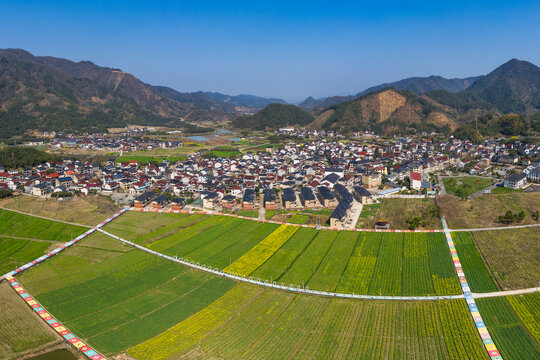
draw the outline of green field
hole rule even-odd
[[[507,299],[524,326],[535,340],[537,344],[540,344],[540,295],[539,291],[534,293],[512,296],[507,296]]]
[[[475,330],[463,300],[440,302],[407,302],[351,301],[299,295],[257,288],[247,285],[239,285],[213,304],[156,337],[129,350],[128,353],[138,359],[167,359],[171,358],[210,359],[415,359],[486,359],[487,355]]]
[[[494,180],[485,178],[475,177],[444,177],[443,182],[447,193],[453,194],[459,197],[467,197],[479,191],[488,187],[492,184]]]
[[[523,191],[523,189],[514,189],[506,187],[498,186],[491,190],[492,195],[493,194],[501,194],[518,193]]]
[[[10,211],[0,209],[0,235],[22,238],[47,240],[63,242],[68,241],[83,233],[86,229],[82,227],[67,224],[25,215]]]
[[[54,242],[64,242],[72,239],[83,233],[86,229],[80,227],[62,223],[38,218],[0,209],[0,275],[8,272],[20,266],[41,256],[48,250],[53,247]]]
[[[469,232],[455,232],[451,234],[464,272],[472,292],[495,292],[500,290],[491,275],[489,270],[484,261],[481,254],[476,246],[472,236]]]
[[[512,360],[517,359],[529,359],[531,360],[540,358],[540,348],[533,338],[529,334],[505,297],[498,297],[496,298],[489,298],[477,299],[476,303],[486,326],[492,337],[500,353],[503,358]]]
[[[448,295],[460,293],[460,288],[443,234],[433,233],[382,233],[317,230],[309,228],[300,228],[289,238],[284,238],[283,243],[264,263],[255,265],[254,271],[244,275],[296,286],[306,286],[312,289],[350,293],[378,295]],[[107,226],[108,231],[135,242],[147,244],[151,249],[221,269],[225,269],[258,244],[276,229],[279,225],[221,216],[179,216],[178,223],[174,220],[177,215],[162,217],[145,213],[129,213]],[[153,232],[145,232],[146,225],[138,229],[137,224],[152,224],[155,228],[161,219],[164,226]]]
[[[531,271],[531,269],[540,269],[540,232],[538,228],[524,228],[520,229],[472,232],[476,245],[481,252],[484,259],[498,285],[504,290],[520,289],[534,287],[538,286],[540,276],[539,271]]]
[[[293,215],[287,219],[287,223],[294,224],[302,224],[306,223],[309,219],[309,216],[301,214],[295,214]]]
[[[0,322],[3,326],[0,326],[0,358],[5,359],[14,359],[26,353],[40,349],[44,349],[54,345],[63,341],[43,321],[34,315],[32,310],[26,306],[15,291],[13,291],[8,283],[0,283]]]
[[[202,272],[198,272],[141,251],[127,248],[117,241],[107,242],[102,234],[95,234],[36,268],[25,273],[18,278],[21,284],[56,317],[70,329],[104,353],[116,353],[149,339],[207,306],[235,285],[233,281],[214,277]]]
[[[42,241],[35,241],[23,239],[1,238],[0,236],[0,275],[15,269],[20,266],[41,256],[51,247],[52,242]]]
[[[238,211],[237,215],[243,216],[246,217],[258,218],[259,214],[259,211],[257,210],[240,210],[242,211]]]
[[[286,359],[488,359],[464,300],[411,302],[338,299],[296,294],[238,283],[179,265],[130,247],[98,231],[55,257],[18,277],[21,284],[57,318],[76,334],[103,353],[111,355],[125,352],[137,359]],[[220,216],[128,212],[106,226],[106,230],[160,252],[210,266],[280,283],[298,285],[320,290],[372,295],[451,295],[461,291],[444,236],[439,233],[383,233],[321,230]],[[504,298],[477,299],[478,307],[504,359],[530,359],[539,357],[537,338],[540,334],[540,295],[536,293]],[[452,233],[465,272],[473,291],[498,291],[497,287],[470,233]],[[44,236],[60,238],[63,232],[45,230],[38,231]],[[11,240],[31,240],[0,237],[0,241]],[[8,247],[0,243],[0,252]],[[3,350],[0,336],[0,358]]]

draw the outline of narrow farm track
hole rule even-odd
[[[444,214],[441,218],[446,239],[455,268],[456,273],[460,281],[461,289],[467,303],[468,308],[471,317],[474,322],[476,328],[486,350],[491,360],[503,360],[498,349],[494,343],[492,338],[487,328],[476,304],[474,297],[471,292],[466,276],[462,268],[462,266],[449,229]]]
[[[363,299],[403,301],[430,301],[437,300],[460,299],[465,297],[461,295],[421,296],[389,296],[363,295],[347,293],[339,293],[333,292],[312,290],[307,288],[289,286],[282,284],[273,283],[229,273],[203,265],[185,260],[169,256],[139,245],[112,234],[100,228],[96,230],[138,249],[163,258],[192,268],[210,273],[214,275],[231,279],[241,282],[271,288],[283,290],[295,293],[315,295],[329,297],[356,299]]]
[[[88,228],[93,228],[93,226],[90,226],[77,223],[70,222],[52,218],[45,217],[33,214],[20,211],[7,208],[3,207],[0,207],[0,209],[17,213],[24,215],[30,216],[43,219],[61,223],[77,226]]]
[[[204,265],[169,256],[121,238],[102,229],[107,224],[130,209],[124,208],[101,223],[92,227],[85,233],[66,243],[59,248],[7,274],[6,278],[16,292],[36,311],[52,319],[46,319],[42,316],[54,329],[62,335],[71,336],[71,338],[64,337],[76,347],[88,351],[80,350],[91,359],[102,359],[106,357],[97,353],[87,345],[77,340],[71,341],[74,335],[59,322],[47,313],[45,308],[35,301],[33,297],[20,286],[14,276],[31,267],[51,257],[73,245],[93,232],[98,231],[121,242],[148,253],[193,269],[241,282],[268,288],[278,289],[287,292],[336,298],[411,301],[426,301],[460,299],[466,300],[470,313],[487,352],[492,360],[503,360],[494,344],[475,304],[474,298],[493,297],[531,293],[538,292],[540,288],[534,288],[487,293],[481,294],[471,293],[451,236],[451,231],[448,227],[444,218],[442,218],[444,231],[456,271],[462,287],[462,294],[458,295],[440,296],[383,296],[363,295],[311,290],[307,288],[290,286],[263,281],[223,271]],[[56,220],[19,212],[22,214],[54,221]],[[85,226],[77,224],[63,222],[67,224]],[[454,305],[459,302],[450,302]]]
[[[102,226],[112,221],[127,211],[131,210],[136,211],[131,208],[125,208],[115,214],[105,221],[93,227],[85,225],[58,220],[0,207],[0,209],[16,212],[21,214],[72,225],[81,226],[89,228],[93,231],[98,230],[106,235],[138,249],[180,264],[199,270],[211,273],[218,276],[233,279],[237,281],[298,293],[330,297],[334,297],[358,299],[387,300],[424,301],[455,299],[462,299],[465,295],[415,296],[388,296],[368,295],[311,290],[306,288],[286,286],[285,284],[280,284],[248,278],[209,267],[204,264],[198,264],[166,255],[149,249],[129,241],[103,230]],[[530,293],[540,291],[540,287],[526,289],[485,293],[473,293],[473,298],[495,297],[518,294]],[[540,224],[528,225],[508,227],[502,229],[540,226]],[[245,217],[228,214],[222,214],[240,218]],[[201,212],[181,212],[185,213],[201,214]],[[14,271],[6,275],[14,275],[18,273]],[[313,227],[308,225],[298,225],[301,227]],[[439,231],[459,231],[447,229]],[[43,258],[40,262],[48,260],[48,258]],[[433,231],[415,231],[418,232],[435,232]],[[251,218],[245,218],[254,221],[257,219]],[[461,231],[475,231],[467,229]],[[272,222],[267,220],[261,222]],[[328,230],[338,230],[329,228]],[[478,232],[483,229],[477,229]],[[497,230],[501,228],[493,228]],[[81,235],[81,238],[86,236]]]
[[[99,231],[113,238],[138,249],[174,262],[202,271],[211,273],[218,276],[232,279],[237,281],[265,287],[279,289],[291,292],[297,293],[330,297],[357,299],[386,300],[419,301],[447,300],[454,299],[463,299],[465,295],[417,296],[387,296],[367,295],[310,290],[299,287],[293,287],[252,278],[248,278],[209,267],[179,258],[169,256],[124,239],[99,228]],[[473,298],[479,295],[478,297],[493,297],[511,295],[515,292],[519,294],[520,292],[525,293],[540,291],[540,288],[495,292],[484,294],[473,294]]]
[[[472,293],[473,297],[476,298],[485,298],[496,297],[512,295],[518,295],[530,293],[539,292],[540,291],[540,287],[535,287],[531,288],[514,290],[501,291],[497,292],[483,293]]]

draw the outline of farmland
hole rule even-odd
[[[57,241],[66,242],[87,230],[82,227],[67,224],[34,217],[0,209],[0,235],[12,237]]]
[[[197,272],[143,252],[126,248],[117,241],[107,242],[102,234],[93,234],[75,247],[69,249],[36,268],[20,276],[19,281],[55,316],[69,328],[104,353],[115,353],[149,339],[207,306],[235,285],[233,281],[217,278],[201,272]]]
[[[0,206],[6,208],[59,220],[94,226],[119,210],[121,208],[112,202],[108,197],[102,196],[75,197],[62,201],[58,201],[54,199],[44,199],[28,196],[18,196],[0,200]]]
[[[389,220],[393,229],[408,229],[409,227],[407,220],[411,218],[422,217],[425,224],[424,229],[441,229],[442,227],[436,205],[435,200],[430,198],[422,199],[411,199],[391,198],[389,199],[382,199],[380,204],[368,204],[364,206],[356,227],[359,228],[372,228],[377,221],[382,218]]]
[[[328,222],[330,214],[332,213],[332,209],[323,209],[313,210],[305,209],[300,211],[290,210],[273,210],[267,211],[267,217],[275,221],[281,222],[285,222],[293,224],[301,224],[316,225],[327,226],[330,224]],[[268,215],[270,211],[271,216]]]
[[[258,210],[241,210],[240,212],[239,210],[237,214],[241,216],[248,217],[257,218],[259,214]]]
[[[301,214],[295,214],[293,215],[287,219],[287,223],[294,224],[302,224],[306,223],[309,219],[309,216]]]
[[[94,233],[71,248],[19,277],[21,284],[57,318],[76,334],[103,353],[111,355],[125,352],[138,359],[201,358],[234,359],[299,358],[326,359],[378,359],[382,358],[479,359],[487,358],[464,300],[410,301],[350,300],[303,295],[238,283],[189,268],[132,248],[101,233]],[[461,291],[444,236],[440,233],[384,233],[320,230],[220,216],[128,212],[106,226],[106,230],[154,250],[241,275],[320,290],[359,294],[408,296],[457,294]],[[537,358],[538,352],[538,293],[504,298],[478,299],[479,308],[492,335],[504,358],[513,359]],[[498,290],[475,242],[478,233],[457,232],[452,234],[465,272],[473,291],[481,292]],[[51,239],[46,244],[61,240],[65,231],[16,226],[9,228],[16,232],[20,229]],[[2,215],[9,223],[14,215]]]
[[[241,284],[237,286],[208,307],[161,334],[128,350],[128,354],[138,359],[166,359],[187,356],[191,358],[245,359],[288,358],[331,359],[375,359],[388,358],[411,359],[425,358],[436,359],[485,359],[487,356],[475,331],[464,301],[456,300],[445,302],[407,302],[351,301],[290,294]]]
[[[0,237],[0,274],[4,274],[18,267],[43,255],[51,246],[52,242],[42,241],[35,241],[23,239],[4,238]]]
[[[204,156],[206,158],[218,157],[225,158],[233,158],[238,157],[242,155],[242,153],[238,148],[230,146],[218,146],[214,148],[205,153]]]
[[[49,347],[61,342],[61,339],[43,322],[39,318],[35,317],[30,308],[26,307],[15,292],[11,288],[8,283],[0,283],[0,322],[3,326],[0,326],[0,358],[5,359],[13,359],[26,353]]]
[[[459,197],[466,197],[470,196],[470,195],[488,187],[492,184],[493,180],[485,178],[477,177],[444,177],[443,181],[445,188],[448,193],[453,194]]]
[[[479,228],[488,227],[496,227],[505,226],[505,224],[499,222],[498,217],[505,214],[508,210],[516,214],[524,211],[527,215],[521,223],[526,224],[532,224],[537,222],[529,215],[540,209],[540,192],[534,192],[532,193],[515,193],[498,195],[492,194],[483,195],[471,200],[461,200],[451,196],[441,196],[440,201],[441,208],[445,210],[445,214],[449,227],[453,229]]]
[[[535,339],[537,344],[540,344],[540,293],[536,292],[537,293],[526,294],[514,296],[508,296],[507,299],[511,305],[515,312],[531,335]]]
[[[220,216],[129,213],[107,226],[108,231],[171,256],[176,256],[238,274],[296,286],[304,286],[318,290],[377,295],[446,295],[459,294],[460,288],[443,234],[431,233],[380,233],[319,230],[286,226],[278,229],[278,225]],[[146,232],[149,226],[159,229],[152,232]]]
[[[9,211],[0,209],[0,274],[3,274],[39,257],[52,247],[54,242],[64,242],[70,240],[84,232],[85,228],[33,217]]]
[[[503,290],[526,288],[538,286],[539,278],[540,274],[536,271],[531,271],[531,269],[540,269],[540,231],[536,228],[525,228],[523,229],[502,230],[494,231],[482,231],[472,233],[476,244],[482,254],[496,281]]]
[[[503,359],[536,359],[540,358],[540,349],[538,345],[532,337],[527,332],[516,315],[507,299],[502,296],[497,298],[490,298],[478,299],[476,303],[480,312],[483,316],[483,320],[500,352]]]
[[[492,292],[500,290],[491,275],[489,270],[484,261],[481,254],[475,244],[473,238],[469,232],[453,232],[452,236],[464,273],[465,273],[472,292]]]

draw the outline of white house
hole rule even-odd
[[[506,187],[514,189],[518,189],[522,188],[526,185],[527,181],[526,178],[526,174],[522,173],[518,173],[520,174],[515,174],[511,175],[505,179],[504,180],[504,187]]]

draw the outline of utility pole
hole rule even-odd
[[[476,132],[478,132],[478,127],[477,124],[478,126],[477,120],[478,120],[476,116],[475,118],[475,122]]]

